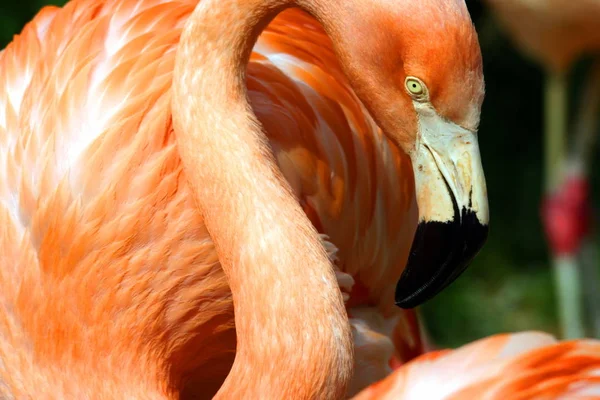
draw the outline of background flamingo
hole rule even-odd
[[[585,336],[583,305],[581,294],[582,281],[588,292],[588,311],[595,316],[596,324],[600,323],[598,288],[597,256],[594,243],[588,243],[586,249],[587,259],[579,260],[579,254],[590,231],[589,185],[587,176],[590,169],[600,101],[600,62],[591,68],[580,104],[581,110],[573,129],[578,133],[572,152],[567,152],[568,98],[568,88],[569,74],[575,62],[586,54],[593,54],[600,51],[600,32],[597,28],[600,17],[600,0],[584,0],[572,2],[563,0],[534,1],[528,0],[488,0],[501,24],[522,51],[543,65],[547,73],[545,97],[545,181],[546,198],[543,211],[549,245],[553,258],[562,334],[570,338]],[[600,334],[600,325],[595,333]],[[580,278],[580,270],[585,274]]]
[[[392,301],[412,306],[433,295],[459,275],[482,241],[480,232],[460,231],[451,238],[465,240],[470,253],[444,264],[441,274],[431,269],[439,260],[418,259],[395,293],[396,282],[402,273],[417,222],[415,196],[420,205],[421,237],[427,238],[437,222],[451,221],[462,230],[454,203],[475,228],[487,222],[487,206],[476,144],[472,130],[476,129],[483,90],[477,39],[462,1],[440,4],[403,2],[365,20],[351,2],[338,7],[345,19],[372,25],[382,21],[408,20],[393,37],[414,36],[399,58],[419,77],[410,79],[396,66],[364,76],[351,60],[381,67],[373,58],[385,52],[352,39],[319,6],[301,3],[319,16],[340,43],[337,51],[365,104],[394,140],[384,137],[350,87],[333,55],[332,45],[317,23],[298,10],[283,12],[268,28],[251,56],[246,83],[254,112],[267,132],[276,161],[291,190],[265,164],[247,164],[248,170],[267,175],[251,185],[236,185],[248,141],[235,146],[196,145],[195,141],[227,138],[213,131],[249,121],[236,102],[226,102],[233,109],[191,118],[219,96],[236,92],[236,75],[220,82],[218,70],[213,71],[213,87],[194,87],[202,83],[190,75],[216,65],[196,58],[220,42],[209,34],[223,28],[225,19],[238,23],[260,11],[279,11],[280,2],[202,2],[186,36],[174,74],[176,47],[195,2],[83,1],[71,1],[64,9],[45,8],[0,55],[0,200],[2,264],[0,268],[0,372],[3,394],[20,397],[34,390],[38,398],[141,396],[153,398],[212,394],[221,387],[220,396],[257,393],[338,396],[344,393],[352,370],[350,329],[337,284],[345,291],[358,352],[355,378],[350,385],[351,392],[384,375],[394,351],[403,359],[421,351],[414,316],[402,318]],[[415,149],[417,115],[436,128],[453,130],[468,142],[455,144],[471,152],[471,163],[458,165],[464,172],[457,180],[450,164],[435,165],[429,154]],[[447,163],[446,149],[427,135],[420,137]],[[338,248],[337,283],[322,244],[333,260]],[[418,168],[416,195],[407,150]],[[443,254],[427,246],[415,249],[414,254]],[[429,102],[456,124],[439,120]],[[442,170],[454,193],[447,193],[438,167]],[[171,122],[171,108],[176,114],[177,144]],[[431,7],[430,20],[413,18]],[[444,37],[451,29],[451,39],[428,41],[429,35]],[[236,350],[231,288],[239,343]],[[399,108],[390,115],[387,109],[395,97]],[[328,238],[318,236],[306,216]],[[422,26],[439,27],[423,36]],[[229,380],[221,386],[236,354]],[[257,125],[231,130],[243,134]],[[193,199],[193,193],[201,206],[202,218]],[[386,85],[369,81],[378,76]],[[394,49],[396,42],[379,42]],[[171,82],[179,83],[173,96]]]
[[[545,399],[588,400],[600,398],[600,341],[584,340],[557,342],[552,336],[537,332],[525,332],[516,334],[502,334],[480,340],[453,351],[446,350],[429,353],[414,360],[382,381],[369,387],[353,398],[353,400],[406,400],[410,399],[447,400],[462,400]]]

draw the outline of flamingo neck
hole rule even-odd
[[[235,362],[216,398],[338,398],[344,395],[352,372],[353,352],[350,328],[335,275],[317,234],[276,165],[265,135],[248,101],[245,83],[246,63],[259,34],[277,14],[293,3],[283,0],[202,0],[196,8],[183,31],[176,59],[173,87],[173,120],[182,161],[192,191],[214,243],[232,292],[238,341]]]

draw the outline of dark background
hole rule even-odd
[[[542,112],[544,75],[540,67],[522,56],[503,33],[486,7],[480,1],[467,1],[472,17],[479,32],[484,61],[487,90],[480,129],[480,145],[488,186],[491,220],[490,236],[487,244],[466,273],[439,296],[422,308],[427,327],[437,346],[456,346],[481,337],[500,332],[536,329],[557,334],[556,307],[549,259],[539,218],[539,203],[541,199],[543,184]],[[64,1],[23,0],[0,5],[0,48],[4,48],[14,35],[44,4],[63,4]],[[584,61],[572,74],[571,100],[575,105],[585,65]],[[593,185],[595,193],[599,187],[596,179]]]

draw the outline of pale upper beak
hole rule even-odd
[[[397,285],[395,297],[396,304],[403,308],[412,308],[430,299],[455,280],[465,269],[484,244],[487,237],[489,217],[486,185],[480,155],[476,132],[461,127],[440,117],[430,104],[416,104],[419,124],[419,130],[415,148],[410,153],[415,176],[416,195],[419,211],[419,222],[406,267]]]

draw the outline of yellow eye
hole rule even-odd
[[[406,77],[405,84],[406,88],[411,96],[412,96],[417,100],[421,101],[427,99],[428,95],[427,89],[425,85],[420,79],[413,77]]]

